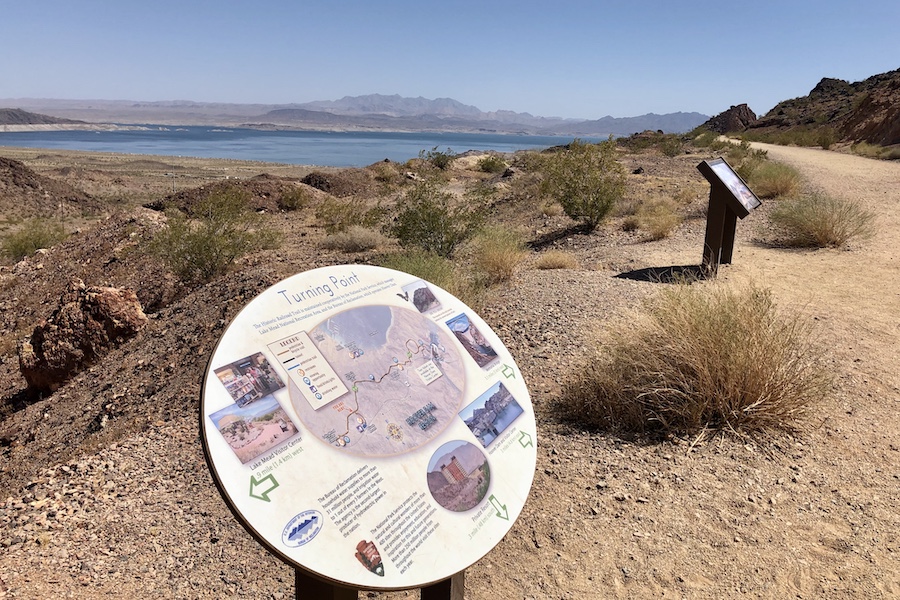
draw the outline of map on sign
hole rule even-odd
[[[292,404],[301,421],[318,438],[344,452],[368,456],[387,456],[401,454],[415,449],[435,438],[456,418],[462,402],[465,379],[463,359],[447,331],[415,310],[379,305],[354,308],[333,315],[304,334],[312,346],[303,355],[297,368],[291,370],[290,362],[285,365],[291,375],[290,396]],[[292,352],[279,354],[279,358],[292,359]]]

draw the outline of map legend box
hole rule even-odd
[[[313,343],[306,332],[301,331],[267,345],[276,357],[277,361],[287,373],[289,378],[297,387],[313,409],[317,410],[348,393],[348,389]]]

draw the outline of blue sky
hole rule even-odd
[[[430,98],[449,97],[486,111],[503,109],[540,115],[591,119],[682,111],[715,114],[743,101],[761,115],[780,101],[807,94],[823,76],[855,81],[900,67],[900,45],[897,41],[900,5],[896,0],[741,2],[725,1],[566,2],[489,0],[430,3],[422,1],[155,0],[151,3],[125,0],[0,0],[0,98],[39,98],[173,100],[274,104],[323,100],[374,93]]]

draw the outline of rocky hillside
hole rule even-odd
[[[83,121],[72,120],[34,113],[15,108],[0,108],[0,125],[31,125],[54,124],[70,124],[83,123]]]
[[[900,69],[872,76],[860,82],[850,83],[839,79],[823,78],[806,96],[781,102],[755,123],[749,126],[749,132],[765,135],[788,131],[803,132],[833,132],[835,142],[863,142],[884,146],[900,145]]]

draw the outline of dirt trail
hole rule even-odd
[[[850,356],[861,373],[896,391],[900,385],[898,370],[900,363],[900,189],[900,163],[874,160],[823,150],[755,144],[768,151],[769,157],[798,168],[812,187],[828,195],[854,201],[877,214],[875,238],[855,243],[850,251],[838,249],[785,251],[743,243],[736,248],[734,266],[726,272],[729,279],[748,277],[769,287],[785,302],[792,304],[808,304],[807,309],[824,324],[822,334],[834,342],[834,349]]]

